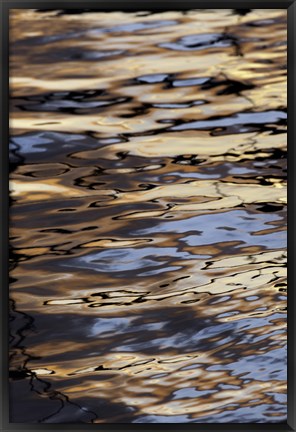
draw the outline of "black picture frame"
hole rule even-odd
[[[294,199],[295,171],[295,102],[296,58],[295,54],[296,24],[296,0],[255,0],[251,1],[235,0],[217,0],[213,1],[185,0],[181,2],[162,0],[145,0],[138,2],[134,0],[72,1],[50,1],[46,0],[30,1],[22,0],[16,1],[2,0],[0,6],[2,37],[1,93],[2,113],[0,117],[2,137],[1,148],[1,202],[2,206],[1,217],[1,255],[2,321],[2,346],[1,367],[2,399],[0,416],[1,422],[1,430],[6,431],[21,430],[25,431],[36,430],[51,430],[55,431],[70,430],[82,431],[87,430],[113,431],[128,430],[160,430],[164,429],[172,431],[190,430],[203,431],[265,431],[275,432],[296,430],[295,416],[296,407],[295,402],[295,312],[296,308],[294,287],[295,283],[295,274],[294,251],[296,239],[294,225],[296,200]],[[33,9],[83,9],[88,8],[100,11],[112,11],[119,10],[129,12],[143,10],[163,11],[172,10],[211,9],[286,9],[288,16],[288,418],[287,423],[250,424],[201,424],[108,424],[104,425],[78,424],[18,424],[9,422],[8,369],[8,271],[9,250],[8,235],[9,220],[8,216],[9,200],[8,175],[9,103],[9,24],[8,20],[9,10],[18,8]]]

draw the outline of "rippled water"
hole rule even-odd
[[[155,13],[13,10],[11,19],[10,81],[11,89],[10,138],[11,334],[11,421],[53,423],[177,423],[284,422],[286,417],[286,12],[281,10],[207,10]]]

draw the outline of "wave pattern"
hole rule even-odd
[[[11,92],[10,131],[11,345],[11,422],[39,423],[273,423],[286,421],[286,23],[284,10],[194,10],[186,12],[103,13],[90,10],[14,10],[11,16]]]

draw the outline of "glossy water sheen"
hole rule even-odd
[[[158,13],[113,13],[18,10],[11,15],[11,224],[11,421],[53,423],[175,423],[284,422],[286,418],[286,125],[286,13],[282,10],[211,10]]]

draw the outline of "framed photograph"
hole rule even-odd
[[[1,175],[2,195],[3,401],[2,430],[149,430],[154,429],[210,431],[295,431],[295,385],[294,204],[295,1],[183,1],[177,4],[164,1],[56,1],[2,1],[2,164]]]

